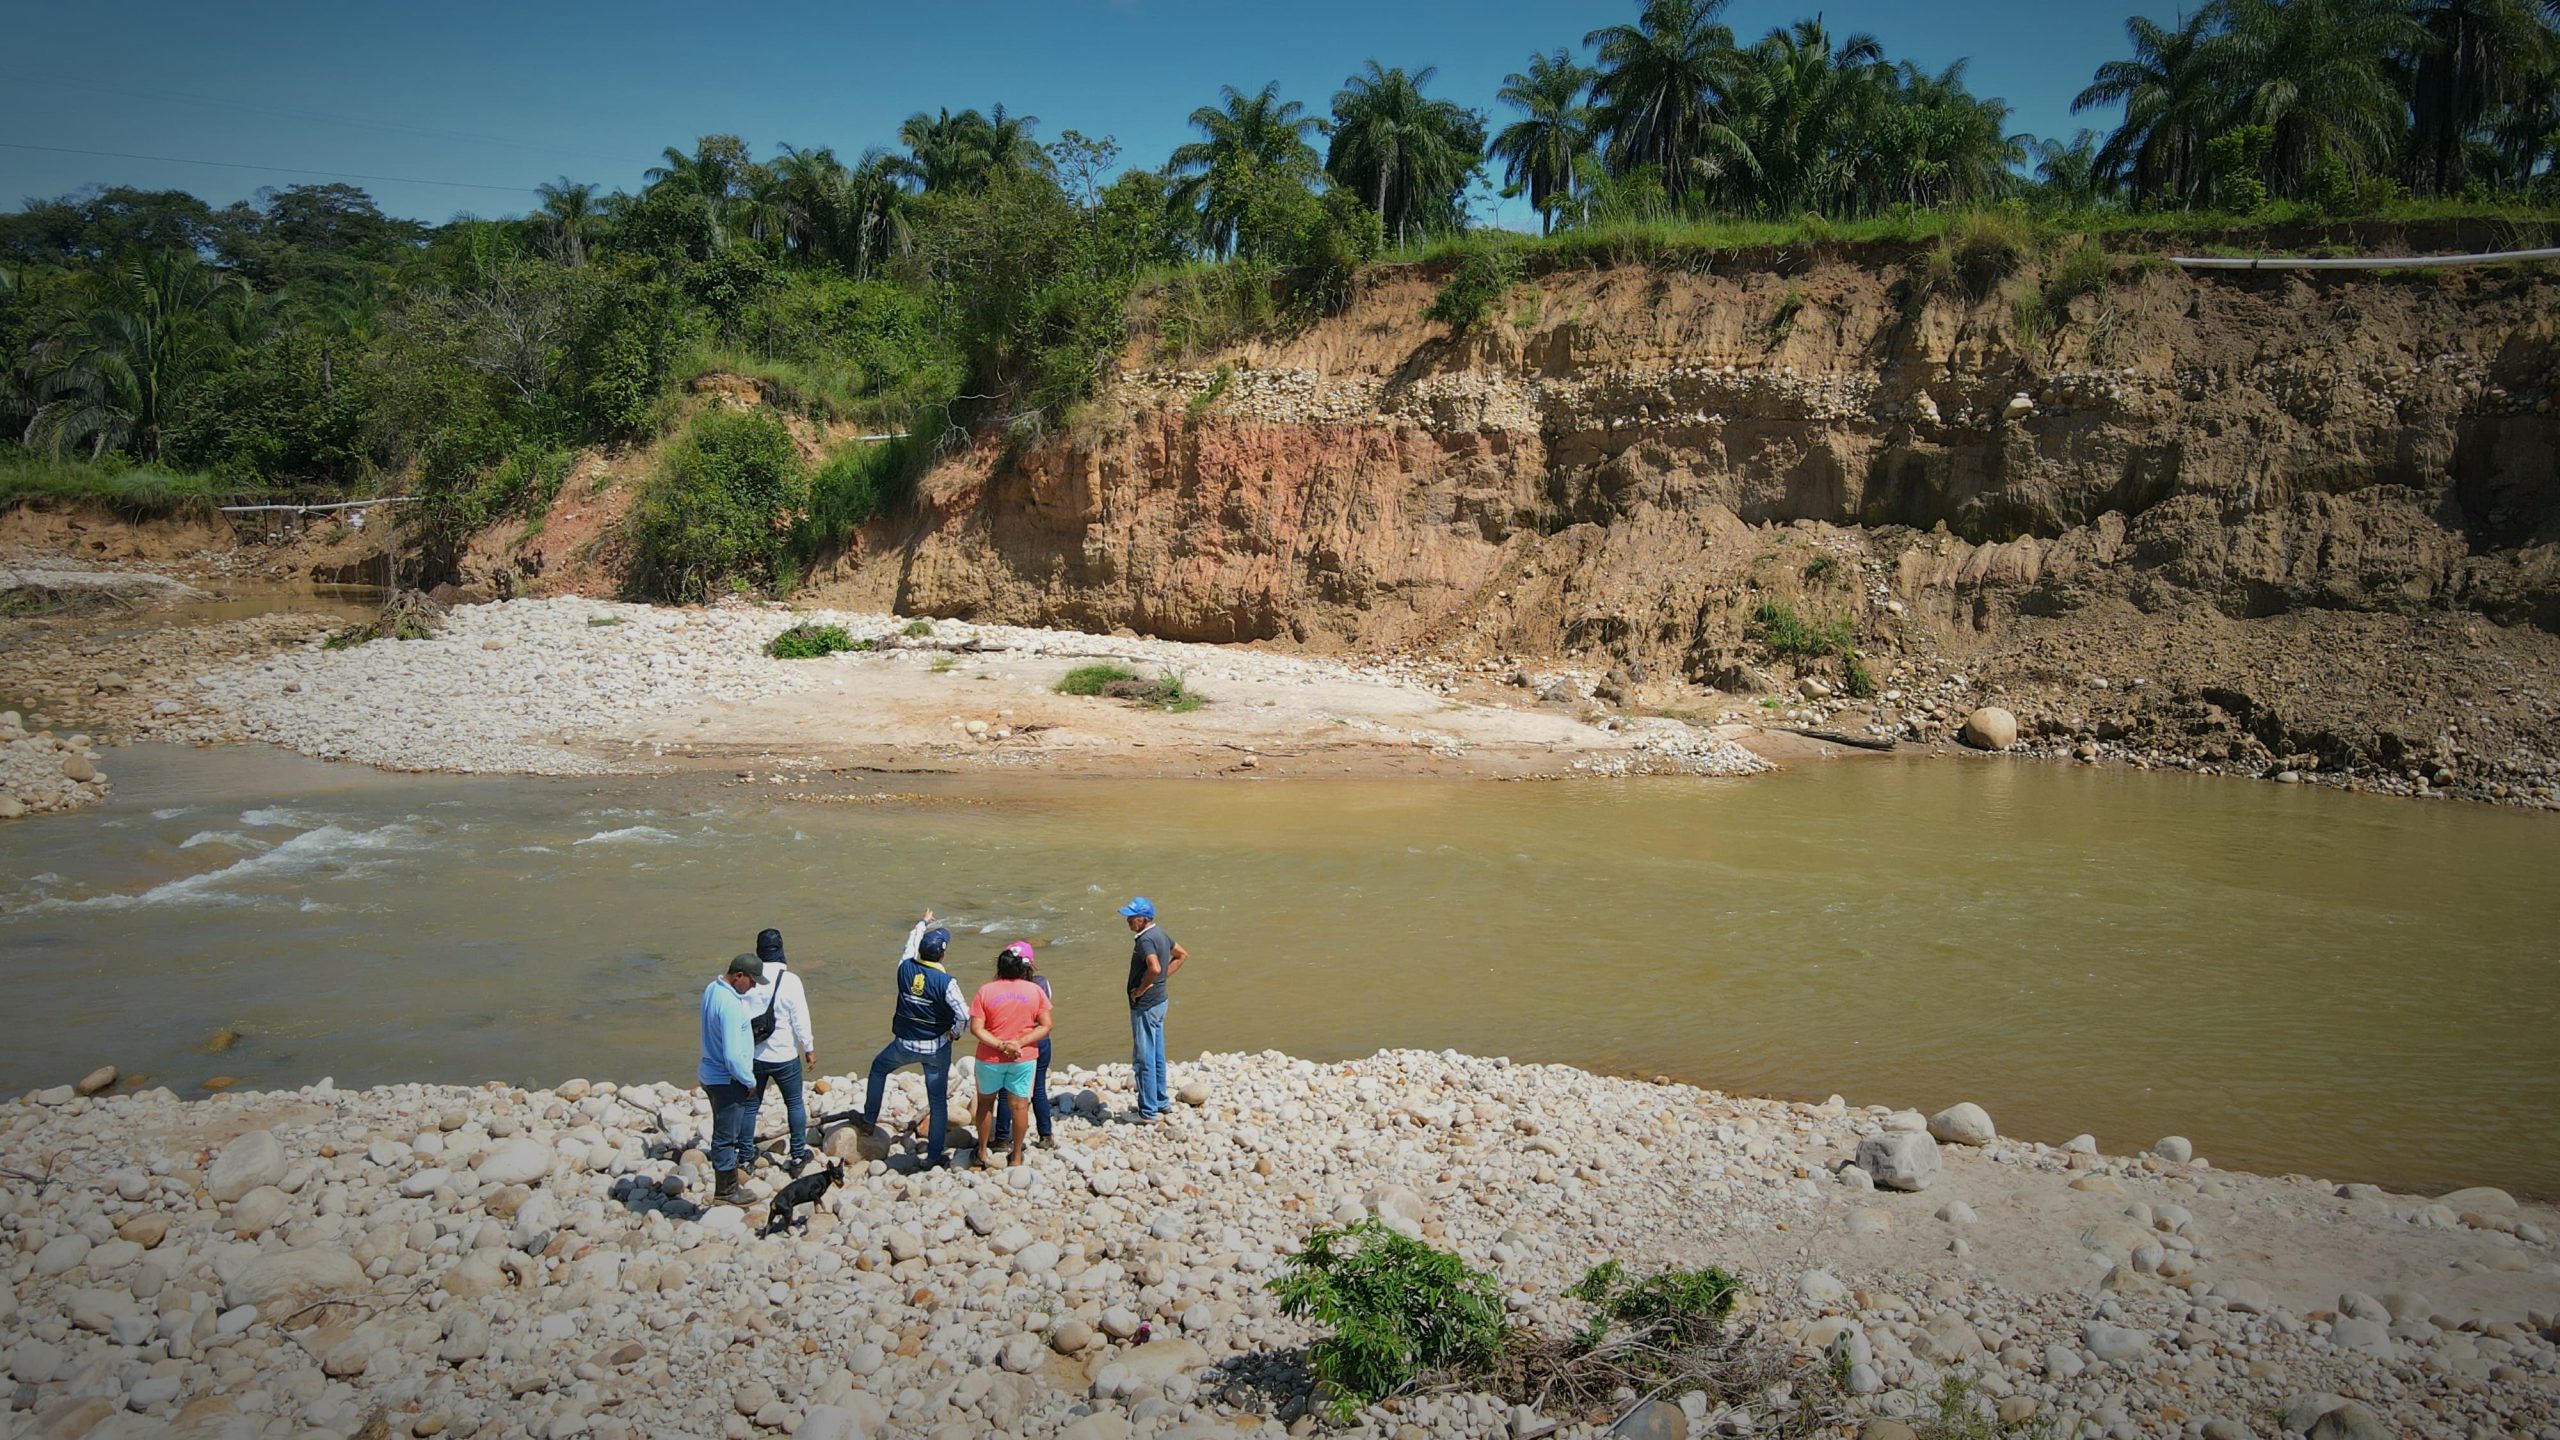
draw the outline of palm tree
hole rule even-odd
[[[2125,22],[2132,58],[2104,62],[2072,103],[2073,113],[2121,103],[2125,117],[2097,152],[2100,172],[2127,185],[2136,206],[2169,202],[2192,203],[2203,180],[2203,144],[2220,124],[2222,103],[2213,66],[2213,13],[2201,10],[2168,29],[2138,14]]]
[[[835,259],[841,264],[850,174],[829,147],[802,149],[784,143],[768,168],[771,181],[766,199],[774,214],[774,231],[786,253],[796,253],[804,259]]]
[[[2105,177],[2099,162],[2099,140],[2094,130],[2080,129],[2069,142],[2051,138],[2030,140],[2028,148],[2034,164],[2034,173],[2046,196],[2071,209],[2083,209],[2095,203],[2104,191]]]
[[[1490,154],[1503,160],[1507,183],[1525,188],[1532,207],[1539,212],[1543,232],[1552,230],[1555,205],[1574,194],[1574,162],[1592,147],[1594,117],[1586,101],[1595,72],[1574,63],[1566,50],[1559,49],[1549,54],[1532,54],[1527,71],[1508,74],[1497,99],[1523,112],[1525,117],[1504,128],[1491,142]]]
[[[1775,215],[1836,210],[1851,186],[1850,157],[1853,137],[1866,128],[1892,79],[1879,44],[1870,34],[1852,34],[1836,46],[1818,17],[1775,30],[1745,53],[1733,84],[1733,127],[1745,142],[1736,152],[1749,156],[1750,199],[1757,207]]]
[[[1584,44],[1594,46],[1599,69],[1592,88],[1597,130],[1604,138],[1612,168],[1622,173],[1643,165],[1657,166],[1672,200],[1681,200],[1692,184],[1692,160],[1731,147],[1724,121],[1726,91],[1739,65],[1732,30],[1714,20],[1727,0],[1648,0],[1635,24],[1606,27],[1587,33]]]
[[[2028,157],[2027,137],[2007,132],[2011,108],[2002,98],[1974,96],[1964,82],[1968,62],[1960,59],[1933,75],[1906,61],[1896,68],[1885,109],[1904,118],[1912,146],[1908,160],[1911,176],[1901,198],[1915,205],[1979,204],[1999,199],[2014,190],[2016,178],[2011,169]]]
[[[2427,33],[2397,0],[2222,0],[2226,31],[2213,43],[2211,66],[2229,83],[2241,122],[2267,125],[2274,133],[2265,175],[2272,193],[2299,197],[2313,175],[2330,162],[2343,165],[2350,175],[2370,174],[2388,165],[2405,130],[2409,115],[2398,57],[2413,54],[2428,43]]]
[[[669,146],[663,152],[665,163],[643,172],[653,188],[663,187],[702,198],[709,210],[715,241],[724,243],[752,182],[754,169],[745,143],[734,135],[708,135],[699,138],[693,155]]]
[[[584,263],[590,233],[598,227],[601,217],[596,186],[571,181],[564,176],[557,181],[538,184],[534,190],[542,203],[534,218],[563,264],[575,269]]]
[[[1045,168],[1046,158],[1032,135],[1037,116],[1012,116],[999,104],[989,116],[971,108],[954,114],[945,108],[930,116],[918,111],[901,126],[899,138],[909,149],[905,172],[927,192],[980,189],[995,172],[1027,173]]]
[[[2467,175],[2468,143],[2495,107],[2526,101],[2538,88],[2547,94],[2555,55],[2560,55],[2560,41],[2544,13],[2560,17],[2560,8],[2529,0],[2418,0],[2414,14],[2432,42],[2419,52],[2412,81],[2412,180],[2440,194],[2458,191]]]
[[[1425,98],[1421,90],[1436,75],[1436,66],[1413,72],[1382,67],[1372,58],[1363,73],[1351,76],[1335,96],[1326,170],[1335,182],[1368,199],[1383,223],[1393,225],[1399,245],[1414,231],[1451,227],[1459,220],[1457,197],[1482,156],[1483,130],[1481,118],[1450,100]]]
[[[39,404],[28,424],[25,443],[52,447],[85,446],[93,457],[130,446],[146,463],[160,460],[165,430],[189,388],[229,352],[229,343],[215,313],[224,305],[245,302],[250,294],[244,282],[224,277],[186,252],[149,252],[90,277],[90,306],[39,346],[36,382]]]
[[[1277,80],[1248,97],[1231,86],[1222,86],[1220,106],[1201,106],[1191,113],[1190,123],[1204,138],[1175,148],[1167,168],[1187,176],[1173,193],[1173,204],[1197,210],[1199,243],[1212,254],[1223,258],[1235,250],[1252,177],[1260,174],[1309,175],[1317,168],[1317,155],[1307,137],[1323,130],[1322,120],[1304,113],[1302,102],[1279,100]]]
[[[876,148],[867,152],[847,178],[842,221],[852,274],[866,279],[892,256],[907,252],[911,239],[908,214],[912,198],[904,183],[907,173],[904,160]]]

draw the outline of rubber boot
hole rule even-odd
[[[718,1204],[741,1204],[739,1187],[736,1170],[715,1171],[716,1183],[713,1199]]]

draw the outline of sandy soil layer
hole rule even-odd
[[[0,1314],[17,1422],[49,1436],[664,1435],[1203,1437],[1306,1432],[1308,1327],[1279,1313],[1267,1284],[1315,1225],[1375,1218],[1492,1272],[1516,1324],[1563,1336],[1588,1318],[1566,1290],[1596,1263],[1732,1267],[1750,1287],[1734,1327],[1795,1379],[1775,1392],[1670,1395],[1638,1434],[1753,1433],[1793,1408],[1874,1440],[1960,1420],[1987,1432],[2123,1436],[2560,1434],[2553,1212],[2483,1189],[2434,1198],[2218,1171],[2171,1136],[2141,1158],[2008,1140],[1973,1106],[1920,1114],[1767,1101],[1444,1053],[1388,1052],[1341,1065],[1232,1054],[1176,1064],[1170,1124],[1125,1124],[1126,1066],[1058,1072],[1058,1148],[1009,1171],[921,1172],[886,1132],[830,1135],[848,1173],[792,1237],[756,1238],[764,1210],[706,1206],[701,1096],[670,1084],[309,1089],[182,1102],[164,1090],[84,1098],[67,1085],[0,1108],[0,1224],[11,1281]],[[1634,1400],[1541,1412],[1462,1384],[1364,1409],[1349,1436],[1597,1435]],[[883,1117],[903,1126],[920,1106],[912,1074],[894,1088]],[[820,1113],[857,1095],[852,1076],[817,1080]]]

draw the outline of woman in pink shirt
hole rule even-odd
[[[1049,993],[1029,979],[1034,961],[1030,943],[1018,940],[1005,946],[997,958],[997,978],[980,989],[970,1004],[971,1030],[978,1043],[975,1054],[978,1093],[973,1126],[982,1138],[991,1134],[989,1127],[999,1096],[1008,1100],[1011,1123],[1010,1165],[1021,1164],[1025,1137],[1031,1126],[1030,1099],[1039,1043],[1050,1031],[1052,1017]],[[979,1162],[986,1163],[982,1146]]]

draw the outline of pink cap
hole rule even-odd
[[[1033,946],[1029,941],[1016,940],[1005,946],[999,954],[1017,956],[1026,963],[1033,963],[1035,959]]]

